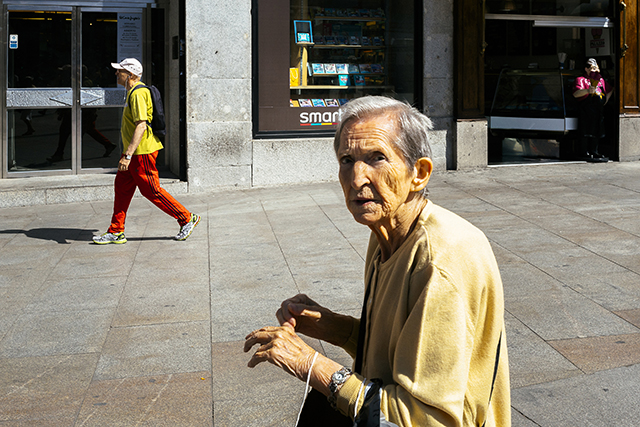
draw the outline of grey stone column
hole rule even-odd
[[[251,187],[252,154],[251,89],[251,1],[209,0],[190,0],[186,2],[187,107],[187,168],[190,191],[202,191],[215,187]]]
[[[453,0],[424,0],[424,111],[432,120],[434,124],[434,130],[430,136],[436,170],[453,169],[454,117],[454,39]]]

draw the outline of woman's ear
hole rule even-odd
[[[422,190],[426,187],[432,173],[433,169],[433,163],[430,158],[422,157],[415,162],[414,169],[414,176],[412,180],[412,192],[418,192]]]

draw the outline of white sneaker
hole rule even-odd
[[[175,240],[182,241],[187,239],[191,234],[196,226],[197,226],[201,219],[200,215],[192,214],[189,222],[181,227],[179,233],[175,236]]]
[[[93,237],[93,241],[97,244],[110,244],[108,243],[122,244],[127,242],[124,232],[114,233],[107,232],[101,235]]]

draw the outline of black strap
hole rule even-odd
[[[362,374],[363,357],[365,337],[367,329],[367,303],[371,290],[373,286],[372,281],[374,271],[376,271],[376,267],[374,263],[372,263],[369,277],[365,284],[366,288],[364,298],[361,315],[359,328],[357,349],[356,356],[354,363],[354,373]]]
[[[490,405],[490,404],[494,388],[495,382],[497,375],[499,363],[501,345],[502,331],[501,332],[499,340],[497,347],[495,362],[494,370],[491,388],[487,410],[487,412]],[[486,417],[485,420],[482,426],[483,427],[485,427],[486,423]]]
[[[149,87],[143,84],[138,84],[131,89],[127,95],[127,99],[126,100],[128,105],[132,92],[139,88],[145,88],[149,89]],[[148,120],[146,121],[147,125],[147,132],[150,126],[151,126],[149,121]]]

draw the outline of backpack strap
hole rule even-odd
[[[149,87],[143,84],[139,84],[135,86],[129,91],[129,92],[126,100],[128,105],[131,95],[136,89],[141,88],[145,88],[149,90],[150,93]],[[149,120],[146,120],[147,126],[147,131],[149,131],[149,129],[151,126]]]

